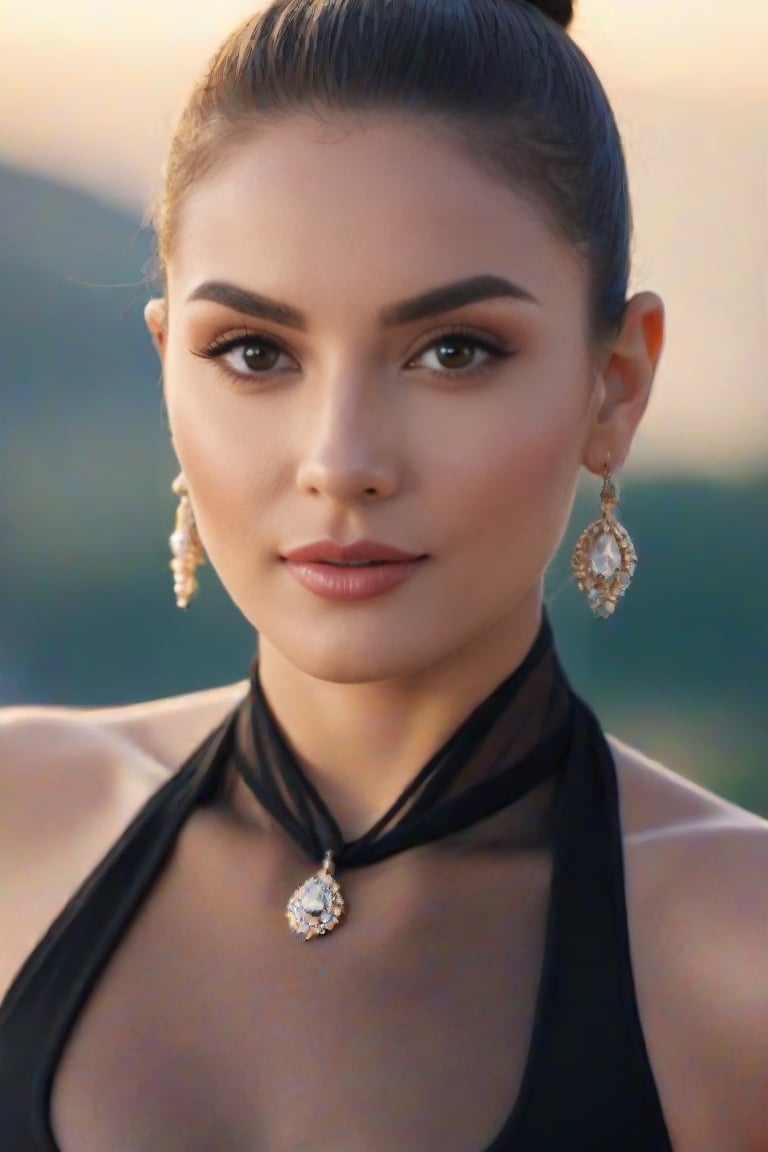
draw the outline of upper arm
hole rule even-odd
[[[675,773],[613,737],[609,740],[617,767],[626,863],[626,891],[635,984],[645,1038],[676,1148],[724,1152],[768,1152],[768,822]]]
[[[628,852],[635,878],[635,972],[652,1063],[659,1077],[661,1093],[683,1149],[715,1147],[750,1152],[765,1152],[768,1147],[768,922],[768,825],[757,817],[703,822],[698,829],[688,826],[677,834],[639,843]]]
[[[708,934],[712,956],[708,989],[704,989],[698,1003],[701,1025],[716,1070],[730,1096],[735,1130],[742,1133],[745,1152],[768,1152],[768,824],[756,818],[723,833],[702,862],[699,883],[711,886],[712,910]]]

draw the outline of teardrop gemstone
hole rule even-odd
[[[612,535],[604,532],[596,540],[590,555],[590,566],[593,572],[606,578],[611,576],[621,567],[622,561],[621,553],[618,544]]]

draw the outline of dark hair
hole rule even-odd
[[[566,32],[574,12],[571,0],[275,0],[235,30],[214,56],[182,112],[173,137],[165,169],[165,188],[150,218],[155,227],[157,271],[163,281],[184,195],[222,153],[257,128],[298,110],[324,113],[337,111],[400,110],[445,126],[462,147],[536,204],[559,234],[575,245],[585,261],[589,287],[589,336],[598,343],[619,328],[626,304],[632,224],[625,160],[616,123],[606,93],[588,60]]]

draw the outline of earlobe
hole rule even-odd
[[[164,297],[150,299],[146,305],[144,311],[145,322],[161,361],[164,353],[167,334],[167,304]]]

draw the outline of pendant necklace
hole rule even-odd
[[[333,854],[329,850],[324,856],[321,869],[296,889],[287,905],[286,916],[293,932],[307,940],[331,931],[338,925],[345,910],[345,903],[338,883],[334,878]]]
[[[343,923],[349,911],[336,876],[338,869],[368,866],[397,853],[441,839],[475,824],[513,803],[565,766],[573,728],[572,692],[553,647],[551,627],[545,612],[535,642],[518,668],[476,707],[401,793],[381,818],[357,840],[345,842],[338,824],[311,781],[305,776],[265,697],[258,675],[258,653],[251,666],[251,690],[243,705],[250,710],[250,733],[253,750],[249,754],[236,737],[232,751],[240,776],[265,809],[309,858],[321,862],[319,868],[294,890],[287,903],[285,915],[292,933],[306,941],[327,935]],[[508,763],[461,791],[445,796],[480,743],[499,725],[508,725],[511,733],[530,723],[531,698],[517,704],[521,687],[536,674],[536,697],[546,702],[538,738],[518,760]],[[402,808],[413,800],[408,810],[395,821]],[[541,676],[541,665],[546,657],[549,661]]]

